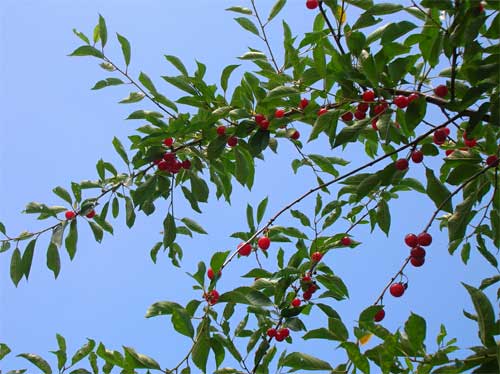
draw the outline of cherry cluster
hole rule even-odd
[[[158,168],[159,170],[169,172],[173,174],[178,173],[182,169],[191,169],[191,161],[187,160],[187,159],[182,161],[178,160],[176,153],[171,149],[170,152],[166,152],[161,159],[155,160],[154,163]],[[171,148],[174,142],[173,138],[168,138],[164,139],[163,143],[166,147]]]

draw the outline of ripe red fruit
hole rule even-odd
[[[205,299],[208,303],[209,305],[213,305],[217,303],[219,299],[220,296],[218,292],[214,289],[204,295]]]
[[[302,282],[305,283],[309,283],[313,280],[312,279],[309,275],[304,275],[302,278]]]
[[[366,112],[360,111],[361,110],[356,110],[354,114],[354,116],[357,120],[361,120],[365,118],[366,118]]]
[[[369,108],[369,104],[365,102],[360,102],[357,106],[357,110],[364,112],[367,112]]]
[[[432,237],[429,233],[425,232],[423,232],[419,234],[417,238],[418,238],[418,244],[422,246],[429,246],[432,242]]]
[[[303,298],[305,301],[309,301],[312,297],[312,293],[307,291],[306,290],[303,294]]]
[[[307,0],[306,3],[306,7],[311,10],[316,9],[318,7],[319,3],[319,1],[317,0]]]
[[[176,153],[174,152],[166,152],[163,156],[163,160],[164,160],[169,163],[172,164],[175,162],[176,158]]]
[[[162,160],[158,163],[158,169],[162,171],[166,171],[169,167],[169,165],[166,161]]]
[[[303,98],[300,100],[299,107],[300,109],[304,109],[308,106],[309,102],[309,100],[305,98]],[[317,4],[317,1],[316,2]]]
[[[447,137],[448,136],[450,135],[450,129],[448,127],[444,127],[443,129],[442,127],[442,132],[443,130]]]
[[[400,158],[402,159],[398,159],[395,163],[395,166],[397,170],[403,171],[407,169],[408,169],[408,160],[404,158]]]
[[[307,292],[312,294],[318,290],[318,286],[314,283],[310,285],[306,291]]]
[[[477,145],[477,141],[474,139],[466,139],[464,142],[467,147],[471,148]]]
[[[183,162],[182,160],[181,167],[185,169],[190,169],[191,167],[191,161],[189,160],[184,160]]]
[[[260,238],[259,237],[258,244],[259,248],[263,250],[267,250],[269,247],[271,242],[269,238],[264,236]]]
[[[320,110],[319,108],[317,115],[320,116],[327,113],[329,111],[325,108],[321,108]]]
[[[86,214],[86,217],[90,219],[92,219],[96,214],[95,210],[92,209],[91,211]]]
[[[222,125],[221,125],[217,127],[217,131],[216,129],[218,135],[221,136],[225,135],[226,127]]]
[[[341,244],[345,246],[350,246],[352,243],[352,241],[350,237],[346,236],[341,239]]]
[[[255,121],[257,124],[261,124],[266,118],[263,114],[256,114],[254,117]]]
[[[292,306],[295,307],[299,307],[301,304],[301,300],[298,298],[294,298],[291,303]]]
[[[259,123],[259,127],[263,130],[267,130],[268,129],[270,124],[269,120],[265,119]]]
[[[453,149],[447,149],[445,152],[446,156],[448,156],[452,154],[455,150]]]
[[[238,246],[238,253],[242,256],[249,256],[252,251],[252,247],[250,244],[240,243]]]
[[[448,89],[446,85],[438,85],[438,86],[434,88],[434,94],[439,97],[445,97],[448,93]]]
[[[352,112],[348,112],[344,113],[341,117],[342,120],[346,122],[352,121],[354,116]]]
[[[182,162],[177,162],[177,160],[174,164],[170,165],[168,171],[169,171],[174,174],[178,173],[182,167]]]
[[[366,90],[368,91],[364,91],[362,95],[363,101],[368,102],[373,102],[375,98],[375,94],[374,91],[370,90]]]
[[[164,145],[168,147],[171,147],[173,145],[174,139],[170,137],[168,138],[166,138],[163,142]]]
[[[207,277],[211,280],[215,278],[215,274],[212,268],[209,268],[207,272]],[[221,275],[221,271],[219,270],[217,277],[220,277]]]
[[[281,330],[278,330],[275,336],[276,341],[280,342],[286,339],[286,336],[279,331]]]
[[[499,162],[499,160],[497,156],[495,155],[491,155],[487,157],[486,162],[487,165],[490,166],[495,167],[493,166],[498,166]]]
[[[412,152],[411,157],[412,161],[416,163],[419,163],[423,161],[423,155],[422,151],[418,150],[416,150]]]
[[[269,328],[267,331],[267,336],[273,338],[271,337],[275,337],[277,333],[277,330],[274,328]]]
[[[285,338],[289,336],[290,332],[289,334],[289,329],[287,328],[281,328],[278,332],[282,334]]]
[[[376,131],[378,131],[377,122],[378,124],[378,118],[373,118],[371,122],[371,124],[372,128]]]
[[[418,99],[419,98],[419,94],[415,93],[412,93],[408,96],[408,100],[410,104],[413,101]]]
[[[379,310],[376,314],[375,313],[374,320],[375,322],[379,322],[383,320],[385,316],[385,312],[384,309]]]
[[[421,258],[425,257],[426,253],[425,249],[419,246],[415,246],[417,247],[412,248],[410,252],[411,257],[414,258]]]
[[[300,136],[300,134],[298,130],[293,130],[295,131],[291,134],[290,138],[294,140],[298,140]]]
[[[67,220],[71,220],[75,218],[76,217],[76,213],[73,211],[68,210],[68,211],[65,212],[65,217]]]
[[[414,234],[410,233],[406,235],[404,239],[405,243],[410,247],[416,247],[418,244],[418,237]]]
[[[385,104],[377,104],[373,109],[375,115],[377,115],[381,114],[387,109],[387,105]]]
[[[282,109],[276,109],[275,114],[275,118],[283,118],[285,114],[285,111]]]
[[[320,252],[314,252],[311,256],[311,260],[314,262],[318,262],[322,260],[323,254]]]
[[[401,95],[397,95],[393,100],[393,103],[399,108],[405,108],[407,107],[409,103],[409,99],[405,96]]]
[[[232,147],[236,146],[238,142],[238,138],[235,136],[230,136],[227,141],[228,146]]]
[[[411,264],[416,267],[420,267],[421,266],[425,263],[425,257],[412,257],[410,260]]]
[[[401,283],[393,283],[390,287],[390,292],[392,296],[396,297],[400,297],[404,294],[405,290],[405,288],[403,284]]]

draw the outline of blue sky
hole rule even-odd
[[[179,94],[161,81],[160,75],[174,74],[173,68],[163,58],[164,54],[177,55],[192,71],[195,59],[206,63],[208,81],[218,82],[223,66],[241,62],[235,58],[244,53],[249,46],[264,50],[264,45],[241,29],[224,9],[237,3],[225,1],[143,1],[140,5],[131,1],[24,1],[5,0],[0,3],[0,98],[3,109],[0,119],[0,219],[11,233],[44,228],[47,223],[19,213],[30,200],[59,206],[62,202],[50,191],[56,186],[96,177],[95,164],[101,157],[123,168],[110,143],[115,135],[125,143],[139,123],[123,120],[133,109],[153,107],[145,101],[136,107],[115,104],[129,94],[126,88],[113,88],[97,91],[90,90],[96,81],[112,75],[99,68],[93,59],[67,57],[80,43],[71,31],[73,27],[90,34],[100,13],[106,18],[110,37],[108,49],[115,60],[122,62],[118,43],[113,37],[115,32],[125,35],[132,44],[131,74],[136,76],[144,70],[167,96],[175,98]],[[187,341],[174,334],[165,318],[145,320],[144,315],[149,305],[156,301],[171,300],[184,304],[190,299],[201,297],[184,271],[194,272],[198,260],[208,260],[213,252],[235,248],[239,241],[228,237],[233,232],[246,230],[245,208],[247,203],[255,205],[267,195],[270,200],[267,217],[314,185],[314,177],[304,168],[294,176],[289,162],[297,156],[289,142],[281,141],[278,156],[267,151],[265,161],[257,161],[256,187],[250,192],[236,185],[231,206],[212,198],[199,216],[179,197],[176,208],[179,215],[195,218],[210,234],[181,241],[185,254],[182,269],[173,268],[164,254],[154,266],[149,257],[149,249],[161,238],[162,204],[151,218],[139,214],[134,229],[125,228],[123,214],[114,222],[115,236],[106,235],[102,244],[96,244],[89,230],[81,229],[76,258],[72,263],[63,253],[61,273],[57,281],[45,266],[46,239],[40,239],[29,282],[22,281],[16,289],[9,279],[10,253],[0,255],[0,341],[8,344],[15,353],[35,352],[53,360],[47,352],[56,349],[55,333],[66,336],[69,352],[73,352],[89,338],[104,342],[108,348],[120,349],[121,345],[130,346],[157,359],[164,366],[170,366],[185,353]],[[460,280],[477,286],[482,279],[493,274],[492,268],[474,251],[468,267],[456,256],[448,256],[446,236],[434,226],[430,231],[435,238],[424,267],[409,269],[410,288],[401,300],[387,297],[385,326],[393,330],[401,326],[411,311],[424,316],[428,323],[429,346],[434,348],[440,322],[446,324],[450,337],[457,337],[461,346],[477,345],[476,326],[462,316],[462,309],[473,310]],[[411,194],[392,202],[393,216],[390,238],[362,227],[354,232],[355,238],[364,243],[354,250],[340,250],[330,254],[327,262],[347,283],[352,298],[334,305],[348,325],[352,325],[361,311],[372,303],[408,253],[402,241],[405,233],[422,229],[432,213],[433,205],[422,197]],[[281,39],[280,18],[285,17],[295,34],[310,30],[315,13],[307,10],[302,1],[291,0],[269,31],[272,43],[278,52]],[[250,258],[240,261],[225,274],[219,289],[225,291],[249,281],[238,277],[256,264]],[[301,349],[327,359],[332,356],[332,346],[314,342],[286,348],[290,351]],[[2,369],[27,368],[29,364],[11,353],[0,365]],[[346,171],[363,162],[359,154],[348,147],[344,152],[335,149],[333,155],[354,160]],[[300,210],[312,212],[314,198],[301,203]],[[418,179],[424,176],[424,167],[416,167],[409,172]],[[324,144],[308,146],[307,153],[324,150]],[[287,217],[279,221],[280,226],[296,223]],[[345,223],[339,223],[336,233],[346,229]]]

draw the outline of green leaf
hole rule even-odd
[[[470,215],[471,209],[475,200],[474,196],[469,196],[456,206],[455,210],[448,220],[448,227],[449,241],[450,243],[458,239],[462,239],[465,235],[466,230],[470,221]]]
[[[178,57],[171,55],[165,55],[165,57],[174,67],[178,69],[181,74],[186,77],[189,75],[187,70],[183,63],[182,62]]]
[[[478,288],[481,290],[483,290],[500,281],[500,275],[497,275],[492,277],[484,279],[481,283],[480,287]]]
[[[11,350],[6,344],[2,343],[0,343],[0,360],[1,360],[7,355],[11,352]]]
[[[129,160],[126,152],[124,147],[120,141],[117,137],[114,137],[112,143],[116,151],[120,156],[125,163],[128,164],[129,164]]]
[[[191,219],[187,218],[182,218],[181,221],[191,230],[198,233],[203,234],[208,234],[198,223]]]
[[[93,47],[88,45],[83,46],[77,48],[77,49],[72,52],[69,56],[93,56],[102,59],[104,58],[104,56],[100,51]]]
[[[140,368],[152,369],[161,370],[160,365],[152,358],[142,354],[137,353],[133,348],[124,346],[123,348],[125,353],[125,360],[127,367],[135,369]]]
[[[174,217],[169,213],[168,213],[164,220],[163,225],[164,232],[163,233],[163,244],[165,248],[169,246],[173,243],[174,243],[176,236],[176,227]]]
[[[304,340],[313,339],[324,339],[336,341],[341,341],[346,340],[342,337],[339,337],[339,336],[329,329],[325,328],[318,328],[320,329],[316,329],[308,331],[303,337]]]
[[[230,11],[234,12],[248,15],[252,15],[253,13],[249,8],[238,6],[232,6],[230,7],[225,9],[226,11]]]
[[[233,150],[235,158],[235,176],[238,182],[244,186],[246,183],[247,178],[249,174],[249,167],[246,159],[240,150],[239,147],[234,147]]]
[[[426,167],[427,186],[426,191],[428,195],[433,201],[435,203],[436,207],[440,207],[442,204],[441,210],[451,213],[453,211],[451,199],[449,199],[450,195],[451,195],[448,189],[435,177],[434,172],[430,169]],[[445,202],[446,198],[448,201]]]
[[[24,358],[29,361],[38,368],[45,374],[52,374],[52,370],[49,365],[47,361],[46,361],[41,357],[35,354],[27,353],[23,353],[16,356]]]
[[[46,255],[46,264],[49,269],[53,271],[55,279],[58,275],[60,271],[60,257],[59,253],[58,248],[55,244],[51,242],[49,245]]]
[[[279,86],[274,88],[268,92],[264,101],[270,101],[274,99],[293,96],[298,94],[299,92],[296,88],[288,86]]]
[[[259,32],[257,28],[253,22],[247,18],[243,17],[238,17],[234,19],[245,29],[249,31],[254,34],[259,36]]]
[[[307,227],[311,227],[311,223],[308,217],[303,213],[297,210],[292,210],[289,212],[293,215],[292,216],[296,218],[300,221],[302,225]]]
[[[322,360],[313,356],[304,353],[298,352],[294,352],[289,354],[281,361],[281,365],[287,367],[298,370],[331,370],[333,369],[328,362]]]
[[[15,285],[16,287],[23,276],[24,275],[20,250],[17,247],[13,252],[11,257],[10,270],[10,275],[11,279]]]
[[[96,222],[92,221],[88,221],[90,227],[93,233],[95,240],[100,244],[103,238],[103,234],[104,234],[103,230]]]
[[[231,74],[236,68],[240,66],[241,65],[227,65],[223,70],[220,81],[221,87],[225,92],[227,90],[228,82],[229,78]]]
[[[73,260],[74,257],[76,253],[76,248],[78,237],[77,224],[77,220],[72,220],[70,224],[70,229],[68,234],[65,240],[65,246],[71,260]]]
[[[424,349],[424,343],[426,335],[426,322],[424,318],[413,313],[412,313],[408,319],[405,324],[405,332],[407,336],[409,341],[415,350],[419,352]]]
[[[91,352],[92,352],[95,347],[95,341],[91,339],[87,339],[88,341],[85,345],[80,348],[73,356],[71,360],[71,364],[72,366],[87,356]]]
[[[257,210],[257,223],[259,224],[262,220],[264,216],[268,203],[268,197],[265,197],[259,204]]]
[[[316,279],[323,285],[331,292],[331,296],[337,300],[341,300],[345,298],[349,297],[348,291],[346,286],[340,277],[334,275],[328,274],[318,275]]]
[[[379,4],[374,4],[365,12],[366,14],[375,15],[380,15],[391,14],[399,11],[405,8],[402,5],[390,3],[377,3]]]
[[[382,230],[388,236],[390,228],[391,220],[390,210],[388,205],[386,201],[385,200],[381,200],[378,205],[377,208],[377,222],[379,226]]]
[[[124,83],[121,79],[115,78],[106,78],[106,79],[98,81],[92,88],[92,90],[98,90],[106,87],[120,85],[124,84]]]
[[[31,269],[34,252],[36,243],[36,239],[34,239],[30,241],[26,247],[21,259],[22,265],[22,270],[25,277],[27,280],[29,277],[30,271]]]
[[[56,195],[60,197],[71,205],[72,204],[72,200],[71,196],[67,190],[62,187],[59,186],[55,188],[54,187],[53,191]]]
[[[192,352],[192,360],[199,369],[204,373],[206,372],[206,368],[208,357],[210,350],[210,337],[209,332],[210,324],[209,319],[205,318],[200,325],[200,332],[197,340],[194,345]]]
[[[104,47],[106,45],[107,41],[107,29],[106,25],[105,20],[102,16],[103,15],[99,15],[99,23],[98,21],[99,27],[99,34],[101,41],[102,47]]]
[[[118,102],[121,104],[124,104],[135,103],[140,101],[146,96],[141,92],[131,92],[128,97],[125,98]]]
[[[88,44],[90,44],[90,41],[86,35],[81,32],[80,33],[77,29],[73,28],[73,30],[72,30],[75,35],[83,41]]]
[[[265,295],[261,292],[250,287],[239,287],[220,296],[220,302],[232,302],[244,304],[248,305],[263,306],[272,306],[273,304],[271,300]]]
[[[131,198],[127,196],[126,198],[125,196],[126,219],[126,225],[130,228],[134,225],[136,216],[133,202]]]
[[[143,85],[146,89],[147,89],[154,95],[156,95],[158,93],[154,84],[147,74],[146,74],[143,72],[141,72],[139,76],[139,80]]]
[[[208,186],[205,181],[195,174],[192,174],[190,178],[192,192],[197,201],[204,202],[208,202],[209,190]]]
[[[360,351],[359,346],[354,343],[350,342],[344,342],[340,344],[346,351],[350,360],[352,361],[356,368],[360,369],[364,373],[368,374],[370,371],[370,366],[367,357],[363,355]]]
[[[247,52],[238,58],[242,60],[259,60],[264,59],[262,60],[267,60],[267,56],[264,53],[256,51],[249,51],[251,52]]]
[[[277,0],[273,6],[268,17],[268,22],[270,21],[277,16],[282,9],[285,5],[286,4],[286,0]]]
[[[131,47],[129,41],[123,36],[117,33],[117,38],[121,46],[123,56],[124,56],[125,63],[127,67],[130,63],[131,55]]]
[[[495,329],[495,316],[493,308],[487,297],[482,291],[462,282],[463,285],[468,292],[471,298],[478,317],[479,336],[484,345],[488,347],[495,347],[496,343],[494,337],[493,337]]]
[[[210,262],[210,266],[216,275],[228,256],[230,252],[231,251],[224,251],[222,252],[217,252],[212,255]]]
[[[405,113],[405,121],[407,129],[412,132],[421,122],[425,117],[426,113],[427,103],[424,97],[419,97],[418,99],[411,102],[408,106]]]

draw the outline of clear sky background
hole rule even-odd
[[[207,81],[218,83],[223,66],[241,62],[235,58],[243,54],[249,46],[264,50],[262,43],[243,30],[231,19],[236,16],[223,10],[230,5],[249,5],[225,1],[121,1],[3,0],[0,4],[0,101],[2,109],[0,120],[0,218],[10,234],[44,228],[48,223],[20,213],[30,200],[55,205],[65,204],[50,191],[59,184],[69,189],[70,182],[96,178],[95,164],[100,157],[124,168],[110,144],[115,135],[128,145],[127,139],[141,123],[123,120],[135,109],[153,109],[146,100],[134,107],[115,104],[129,93],[128,88],[111,88],[99,91],[90,91],[96,81],[114,75],[101,69],[93,58],[73,58],[66,56],[82,43],[71,32],[74,27],[90,35],[100,13],[106,18],[109,32],[108,53],[122,65],[122,60],[115,32],[125,35],[132,44],[131,74],[137,77],[140,71],[146,72],[167,97],[176,98],[180,94],[164,83],[159,75],[173,75],[176,71],[164,60],[163,54],[177,55],[193,71],[195,58],[207,64]],[[159,240],[166,203],[157,204],[157,212],[149,218],[139,214],[134,229],[125,228],[123,214],[114,222],[115,236],[106,234],[102,244],[96,244],[88,227],[80,230],[77,256],[72,263],[62,251],[62,271],[57,281],[45,266],[46,238],[39,240],[29,281],[22,281],[16,289],[9,278],[10,252],[0,254],[0,341],[8,344],[15,354],[26,352],[38,353],[55,363],[48,351],[56,349],[55,333],[66,336],[70,355],[89,338],[104,342],[107,347],[120,350],[123,344],[156,358],[163,367],[173,366],[186,352],[187,340],[173,333],[167,318],[144,319],[148,306],[157,301],[170,300],[183,304],[202,295],[192,289],[192,281],[184,271],[194,272],[198,260],[208,260],[213,252],[235,248],[239,241],[228,236],[233,232],[246,230],[245,208],[248,202],[254,205],[268,195],[270,200],[267,218],[301,193],[314,186],[315,178],[304,167],[294,176],[290,161],[298,156],[288,141],[281,139],[278,156],[266,150],[266,161],[258,161],[255,188],[250,192],[236,185],[231,206],[212,197],[201,215],[194,213],[178,194],[176,214],[196,219],[210,234],[180,241],[186,253],[181,269],[174,268],[164,253],[155,266],[149,258],[149,249]],[[440,322],[445,324],[451,337],[457,337],[462,347],[477,345],[476,325],[462,316],[462,308],[472,312],[472,306],[460,281],[477,286],[481,279],[493,275],[493,269],[474,250],[467,268],[458,257],[447,253],[447,237],[434,225],[431,230],[434,239],[423,268],[408,268],[409,289],[402,299],[387,297],[385,327],[394,330],[403,325],[411,311],[421,315],[428,321],[428,345],[434,348]],[[412,192],[391,203],[393,216],[390,239],[376,230],[372,235],[366,227],[355,229],[353,236],[364,243],[355,249],[330,252],[326,261],[347,283],[351,296],[349,300],[332,304],[341,314],[346,325],[352,326],[361,311],[372,303],[390,278],[399,268],[408,252],[403,240],[404,234],[421,230],[434,210],[433,203]],[[307,10],[302,0],[291,0],[268,33],[281,62],[281,18],[286,18],[295,35],[310,30],[315,13]],[[249,258],[239,261],[226,272],[218,287],[223,292],[250,281],[238,277],[257,264]],[[338,364],[343,356],[333,345],[310,341],[285,349],[309,352]],[[345,170],[351,170],[363,162],[362,154],[354,149],[327,151],[353,161]],[[31,367],[29,363],[11,353],[0,364],[2,370]],[[409,175],[423,179],[424,167],[412,167]],[[318,324],[324,321],[324,316],[316,310],[308,321]],[[314,197],[299,206],[302,211],[312,212]],[[306,153],[324,151],[324,144],[306,146]],[[256,1],[267,16],[271,1]],[[296,222],[286,216],[277,223],[291,226]],[[333,229],[335,234],[348,226],[340,221]],[[293,245],[283,246],[289,255],[295,250]],[[279,247],[275,243],[270,250],[271,255]],[[337,190],[334,186],[330,200],[334,199]],[[299,125],[300,132],[307,133],[304,125]],[[367,348],[378,342],[374,339]]]

